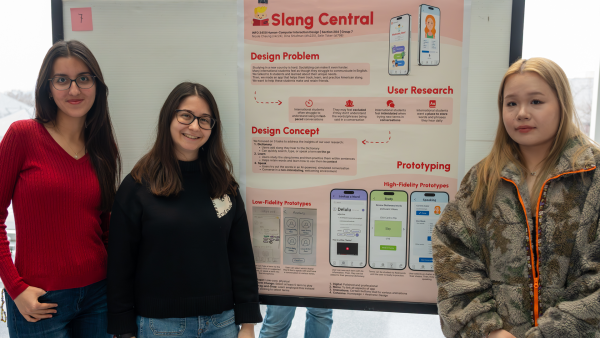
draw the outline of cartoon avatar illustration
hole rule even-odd
[[[440,215],[441,211],[441,210],[440,206],[435,206],[434,211],[435,215]]]
[[[435,19],[433,15],[427,15],[426,20],[426,26],[424,30],[425,32],[425,37],[427,38],[434,39],[435,37],[436,32],[435,27]]]
[[[253,26],[268,26],[269,24],[268,20],[269,20],[266,16],[267,7],[265,6],[259,6],[254,9],[254,13]]]
[[[398,24],[397,29],[398,32],[401,32],[403,27],[401,24]]]

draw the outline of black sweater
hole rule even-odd
[[[129,174],[123,181],[117,193],[111,214],[108,263],[108,332],[112,334],[137,333],[136,315],[151,318],[180,318],[216,314],[234,308],[236,324],[262,322],[259,306],[257,277],[244,204],[238,190],[237,197],[229,196],[232,204],[231,209],[219,218],[209,193],[205,175],[201,172],[198,161],[180,162],[183,190],[177,196],[161,197],[153,195],[147,187],[137,183]]]

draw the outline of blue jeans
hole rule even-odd
[[[237,338],[239,327],[235,323],[234,309],[232,309],[216,315],[181,318],[169,318],[161,319],[149,318],[137,316],[138,331],[137,338],[175,337],[184,338]]]
[[[268,305],[266,315],[261,329],[259,338],[286,338],[296,311],[296,307]],[[333,322],[331,309],[311,308],[307,306],[305,330],[304,338],[326,338],[330,337],[331,330]]]
[[[10,338],[27,338],[31,337],[58,338],[105,338],[113,336],[106,333],[107,327],[106,282],[105,280],[80,288],[50,291],[37,299],[41,303],[58,303],[57,311],[51,318],[39,320],[38,322],[28,322],[21,314],[13,301],[6,292],[5,296],[7,309],[7,324]]]

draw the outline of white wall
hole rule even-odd
[[[467,171],[490,152],[493,141],[495,137],[498,120],[497,96],[500,82],[508,67],[509,59],[510,33],[511,21],[512,1],[506,0],[473,0],[472,6],[469,63],[469,71],[466,136],[465,167]]]
[[[123,173],[128,174],[139,158],[148,151],[155,138],[156,125],[161,107],[171,90],[182,81],[198,82],[208,87],[216,98],[224,127],[225,144],[237,174],[239,166],[239,138],[237,82],[237,47],[236,0],[204,1],[98,1],[63,1],[63,11],[65,40],[76,39],[85,43],[93,52],[100,64],[109,90],[109,103],[112,121],[115,128],[124,165]],[[92,7],[93,31],[72,32],[69,8]]]

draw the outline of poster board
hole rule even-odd
[[[458,163],[464,163],[464,154],[459,139],[466,129],[460,114],[466,112],[466,95],[461,95],[469,74],[463,58],[468,54],[468,44],[462,44],[470,18],[465,19],[465,1],[429,1],[426,6],[419,1],[323,1],[291,2],[244,0],[242,11],[244,34],[238,47],[243,75],[238,81],[243,91],[240,97],[241,153],[247,155],[240,163],[241,179],[245,182],[247,207],[261,294],[277,297],[292,296],[318,298],[326,308],[335,300],[371,302],[375,307],[382,303],[420,303],[435,304],[437,295],[431,247],[431,232],[444,207],[457,191],[459,174]]]
[[[124,173],[129,172],[139,157],[149,148],[160,107],[170,90],[178,83],[185,80],[200,82],[208,86],[215,95],[222,115],[226,148],[233,161],[236,177],[241,178],[247,162],[243,132],[247,132],[245,122],[239,119],[241,102],[245,95],[237,82],[243,75],[239,62],[240,49],[239,40],[243,35],[243,18],[237,14],[243,2],[229,1],[61,1],[53,0],[53,14],[53,23],[62,22],[62,32],[56,30],[55,38],[78,39],[87,44],[98,58],[110,90],[109,100],[112,118],[124,161]],[[472,19],[471,28],[465,28],[467,37],[478,42],[463,58],[465,67],[478,70],[468,75],[468,91],[463,88],[461,100],[466,98],[469,110],[458,117],[467,125],[466,133],[460,133],[458,141],[466,151],[466,158],[456,161],[457,170],[463,172],[486,153],[490,142],[490,134],[470,136],[470,131],[482,128],[469,128],[469,124],[486,127],[496,123],[494,98],[499,79],[508,65],[509,51],[511,47],[511,3],[475,2],[469,14],[470,7],[466,6],[463,13]],[[435,304],[418,302],[392,302],[358,299],[342,299],[293,295],[287,296],[261,294],[261,301],[272,304],[423,313],[436,313]],[[91,7],[93,18],[93,31],[73,31],[69,9]],[[471,113],[471,107],[485,107],[492,113],[485,116]],[[242,178],[241,182],[244,188],[247,183]],[[478,91],[482,94],[470,95]]]

